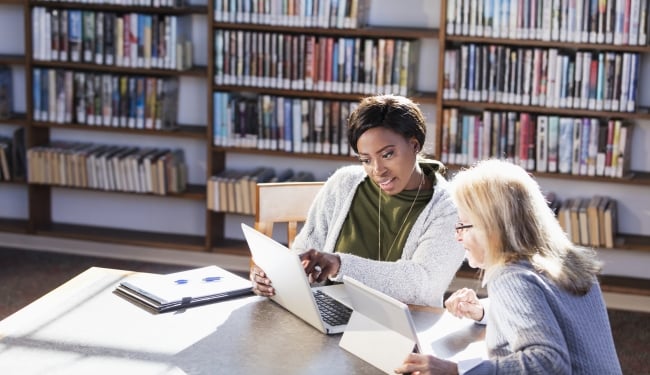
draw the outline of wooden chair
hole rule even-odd
[[[290,248],[297,233],[299,223],[304,222],[307,216],[309,208],[315,197],[325,182],[281,182],[279,183],[261,183],[257,184],[256,193],[256,201],[255,228],[270,237],[273,237],[273,227],[275,223],[286,223],[287,227],[287,243]]]

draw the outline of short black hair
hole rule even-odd
[[[364,98],[354,112],[351,113],[348,120],[348,127],[347,132],[349,144],[356,153],[358,153],[357,144],[359,139],[363,133],[370,129],[378,127],[384,127],[402,135],[407,140],[413,137],[417,140],[421,149],[424,144],[426,136],[426,126],[424,117],[418,105],[414,102],[406,97],[394,95],[377,95]]]

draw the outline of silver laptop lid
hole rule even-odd
[[[263,269],[272,281],[275,294],[271,299],[325,334],[342,333],[346,326],[330,326],[324,323],[321,317],[313,295],[312,289],[303,268],[298,255],[290,251],[287,247],[242,222],[242,229],[252,255],[253,260],[259,267]]]

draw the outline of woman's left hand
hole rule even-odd
[[[414,375],[429,375],[431,374],[454,375],[458,374],[458,369],[456,363],[438,358],[430,355],[411,353],[406,359],[403,365],[395,370],[395,373],[402,374],[410,373]]]

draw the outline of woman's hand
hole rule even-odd
[[[482,320],[484,315],[484,309],[479,300],[474,290],[466,288],[462,288],[453,293],[445,302],[446,309],[453,315],[460,318],[466,317],[478,321]]]
[[[437,358],[430,355],[411,353],[405,360],[403,365],[395,370],[395,373],[401,374],[410,373],[414,375],[421,375],[438,374],[445,375],[447,374],[454,375],[458,374],[457,364],[453,362]]]
[[[266,275],[264,271],[256,265],[254,263],[250,270],[250,279],[252,282],[253,287],[253,291],[256,295],[268,297],[275,295],[275,291],[271,285],[271,281]]]
[[[310,282],[324,282],[328,277],[337,275],[339,271],[341,262],[339,257],[334,254],[322,252],[312,249],[300,254],[300,257],[305,271],[309,278]]]

